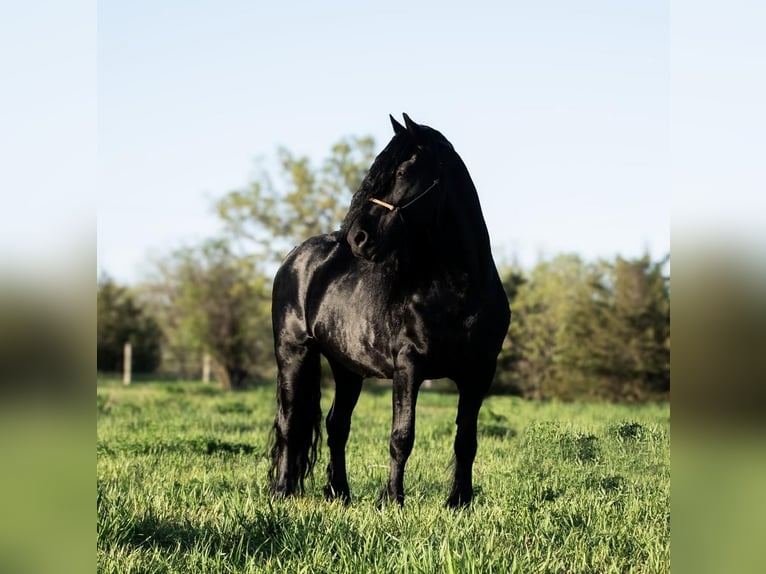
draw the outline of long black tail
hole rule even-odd
[[[313,471],[321,443],[321,431],[322,415],[320,402],[321,398],[321,372],[319,352],[310,352],[305,356],[297,376],[289,377],[280,372],[277,390],[277,412],[271,434],[269,481],[273,493],[289,495],[293,494],[296,487],[303,494],[305,480],[313,477]],[[285,476],[280,476],[280,466],[286,467]],[[281,459],[288,455],[290,459],[283,465]]]

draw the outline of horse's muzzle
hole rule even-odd
[[[374,242],[366,231],[354,225],[347,235],[347,240],[352,252],[356,257],[368,260],[373,262],[377,261],[377,250]]]

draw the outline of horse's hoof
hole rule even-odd
[[[340,489],[336,490],[330,485],[328,484],[324,486],[323,491],[326,501],[331,502],[337,500],[341,500],[345,506],[349,506],[352,501],[351,496],[349,491],[345,489]]]
[[[466,508],[470,505],[472,497],[471,495],[462,495],[459,493],[454,493],[450,495],[445,503],[445,507],[455,509],[459,509]]]
[[[388,495],[387,489],[383,488],[380,492],[377,498],[376,503],[376,508],[381,511],[387,504],[389,500]]]
[[[404,504],[404,495],[394,496],[391,495],[387,488],[384,487],[381,491],[378,497],[376,507],[377,505],[378,510],[381,510],[390,503],[395,501],[399,508],[403,508]]]
[[[285,499],[291,497],[295,495],[294,491],[285,487],[273,487],[271,493],[272,499],[279,500]]]

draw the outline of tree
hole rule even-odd
[[[204,351],[203,345],[190,327],[190,321],[181,302],[182,293],[177,275],[177,259],[171,256],[151,261],[152,270],[150,279],[136,287],[136,292],[142,303],[156,319],[161,328],[163,352],[161,367],[165,371],[174,373],[182,379],[188,379],[198,376]]]
[[[554,397],[571,398],[588,393],[590,381],[585,380],[579,371],[571,369],[565,360],[568,344],[584,345],[585,341],[575,342],[565,334],[572,328],[573,319],[578,307],[589,296],[587,284],[589,269],[578,255],[560,255],[552,260],[539,263],[531,272],[527,281],[519,286],[508,336],[520,354],[516,362],[518,386],[524,396],[537,399]]]
[[[118,285],[105,274],[99,281],[97,288],[97,370],[111,372],[122,370],[123,364],[124,343],[130,342],[132,347],[132,369],[136,372],[153,372],[159,367],[161,356],[161,331],[157,322],[140,306],[127,288]]]
[[[279,171],[276,178],[263,168],[247,188],[230,192],[217,202],[216,209],[231,237],[247,246],[245,251],[261,260],[280,261],[289,249],[311,236],[330,232],[338,228],[347,210],[351,195],[356,191],[374,158],[374,140],[370,137],[354,137],[341,140],[332,147],[330,155],[317,170],[307,157],[297,157],[283,147],[277,151]]]
[[[154,278],[144,289],[145,296],[152,298],[154,308],[164,308],[158,314],[170,346],[178,352],[199,355],[202,350],[210,352],[216,377],[224,389],[241,389],[250,376],[270,376],[273,362],[269,313],[270,303],[268,278],[258,270],[252,258],[243,257],[234,253],[228,241],[220,239],[211,239],[198,246],[188,247],[177,250],[155,264],[156,270]]]
[[[632,261],[617,257],[614,262],[602,261],[588,265],[575,255],[563,255],[538,264],[525,280],[520,274],[506,276],[506,288],[512,300],[512,320],[500,359],[502,370],[497,377],[506,387],[529,398],[555,397],[568,400],[589,397],[599,397],[622,401],[640,400],[669,390],[670,315],[669,286],[662,272],[665,261],[653,262],[646,256]]]
[[[602,261],[593,267],[591,278],[591,297],[577,309],[572,318],[572,327],[567,333],[570,342],[564,361],[569,367],[600,381],[599,394],[614,400],[641,400],[645,395],[668,391],[670,384],[670,307],[668,283],[662,272],[663,261],[653,263],[647,255],[639,259],[627,260],[619,257],[613,262]],[[588,342],[578,346],[577,341]]]

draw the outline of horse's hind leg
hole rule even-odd
[[[278,496],[287,496],[295,493],[297,489],[303,490],[303,481],[310,473],[316,459],[316,451],[321,428],[320,381],[321,370],[318,351],[312,345],[287,344],[281,343],[277,345],[278,380],[277,413],[274,424],[275,434],[275,442],[271,454],[272,462],[271,477],[273,493]]]
[[[326,420],[327,432],[327,442],[330,452],[330,459],[327,469],[327,484],[324,489],[325,496],[329,499],[336,498],[342,498],[347,505],[351,500],[346,471],[345,449],[350,430],[352,412],[357,402],[362,386],[362,377],[348,370],[336,362],[330,361],[335,381],[335,395],[332,406]]]
[[[450,507],[469,505],[473,495],[472,476],[472,467],[477,449],[477,423],[478,415],[482,398],[467,392],[461,392],[458,407],[458,412],[456,420],[457,426],[457,432],[454,444],[454,473],[451,491],[446,504]]]
[[[456,421],[457,431],[454,446],[454,475],[450,494],[445,505],[454,508],[467,505],[471,502],[473,494],[472,469],[477,449],[477,420],[482,401],[491,383],[492,375],[488,377],[482,377],[471,384],[461,380],[457,381],[460,394]],[[491,374],[495,373],[492,367]]]

